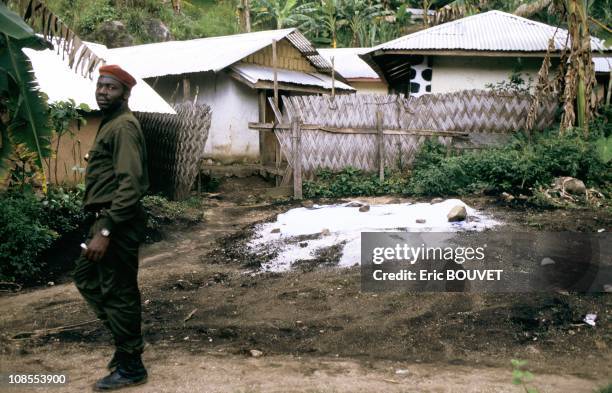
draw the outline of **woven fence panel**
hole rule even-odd
[[[302,171],[308,174],[319,168],[326,168],[334,170],[339,170],[347,166],[370,171],[376,164],[376,155],[371,153],[376,151],[376,137],[372,134],[362,134],[352,135],[333,133],[316,130],[302,131],[301,139],[302,161]],[[294,160],[294,153],[291,141],[291,130],[281,130],[276,131],[282,150],[291,164]]]
[[[309,178],[319,168],[339,170],[349,166],[366,171],[378,171],[378,142],[376,133],[351,133],[350,131],[367,130],[372,131],[377,128],[376,112],[382,111],[382,129],[400,131],[396,133],[385,133],[383,138],[385,168],[401,169],[411,164],[420,145],[428,138],[435,138],[446,146],[453,144],[454,137],[447,134],[441,135],[443,131],[453,131],[482,136],[508,135],[524,128],[532,99],[530,95],[513,94],[476,90],[442,94],[432,94],[419,97],[406,97],[399,95],[339,95],[333,99],[329,96],[304,96],[282,97],[284,106],[283,123],[289,123],[294,120],[321,129],[302,129],[301,136],[302,156],[302,169]],[[553,124],[558,105],[556,98],[550,98],[542,101],[537,113],[535,129],[543,129]],[[291,130],[277,129],[276,134],[282,149],[291,164],[294,158],[291,142]],[[336,131],[324,130],[335,127]],[[418,133],[426,130],[428,135]]]
[[[182,199],[188,196],[198,173],[200,160],[203,156],[211,121],[211,111],[208,105],[194,105],[187,103],[175,106],[176,114],[168,114],[135,112],[136,116],[140,122],[145,138],[147,146],[151,191],[155,193],[162,193],[173,199]]]
[[[383,112],[383,127],[387,129],[507,133],[512,133],[524,128],[532,100],[531,96],[523,94],[513,94],[476,90],[471,90],[452,93],[423,95],[419,97],[407,97],[395,95],[338,95],[333,100],[328,96],[305,96],[283,97],[285,112],[284,117],[286,122],[296,119],[305,124],[309,124],[342,128],[376,128],[376,110]],[[558,104],[555,97],[544,99],[538,109],[535,125],[536,130],[546,128],[553,123]]]
[[[311,177],[318,169],[325,168],[335,171],[339,171],[348,166],[369,172],[378,171],[378,165],[377,138],[376,134],[355,134],[333,133],[320,130],[303,130],[301,134],[301,156],[302,170],[307,177]],[[411,164],[418,149],[429,137],[424,135],[384,135],[385,168],[394,169],[403,169]],[[292,134],[290,129],[277,129],[276,133],[282,149],[290,163],[294,162],[295,153],[291,142]],[[441,144],[448,145],[451,141],[451,137],[441,137],[436,137]]]

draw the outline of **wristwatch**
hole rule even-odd
[[[101,228],[100,234],[104,237],[109,237],[110,235],[110,231],[108,229],[104,228],[102,230]]]

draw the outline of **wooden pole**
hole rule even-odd
[[[260,123],[266,123],[266,90],[260,89],[258,92],[259,96],[258,97],[258,118]],[[265,131],[259,130],[259,149],[260,161],[262,165],[265,165],[267,160],[265,154],[265,141],[266,137],[265,135]]]
[[[276,134],[276,130],[274,131],[274,135],[275,141],[274,139],[275,149],[275,162],[276,176],[275,174],[276,182],[276,186],[278,187],[281,183],[282,180],[279,174],[280,173],[281,159],[281,154],[280,145],[278,141],[278,138]]]
[[[332,92],[331,94],[333,100],[335,97],[335,60],[333,56],[331,57],[332,71]]]
[[[277,109],[279,102],[278,87],[277,68],[278,64],[277,53],[277,43],[276,39],[272,39],[272,50],[273,72],[273,82],[274,104]],[[275,134],[275,162],[276,172],[278,175],[279,171],[281,162],[281,155],[280,146],[277,139]],[[278,187],[280,184],[282,179],[276,174],[276,186]]]
[[[296,120],[292,120],[292,134],[293,160],[293,168],[294,190],[294,199],[303,199],[302,190],[302,180],[301,157],[301,130],[300,123]]]
[[[190,99],[191,94],[190,83],[188,77],[184,77],[183,80],[183,102],[188,102]]]
[[[278,109],[278,90],[277,69],[278,64],[277,61],[278,61],[277,56],[277,43],[276,38],[272,40],[273,74],[273,79],[274,101],[275,105]]]
[[[198,98],[199,94],[199,85],[197,85],[196,88],[195,94],[193,100],[193,105],[196,105],[197,103]]]
[[[608,89],[606,96],[605,103],[605,105],[610,105],[612,93],[612,69],[611,69],[609,74]]]
[[[379,178],[381,182],[384,181],[384,168],[385,162],[384,145],[383,122],[383,115],[381,110],[377,108],[376,117],[377,136],[378,144],[378,150],[379,172]]]

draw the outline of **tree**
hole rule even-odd
[[[480,12],[482,6],[486,4],[486,0],[455,0],[441,7],[436,9],[434,16],[431,19],[428,15],[429,5],[431,4],[435,6],[441,2],[435,1],[424,1],[424,21],[426,25],[435,25],[448,22],[457,19]]]
[[[522,17],[529,18],[538,13],[542,11],[553,3],[553,0],[536,0],[530,3],[521,4],[514,12],[515,15]]]
[[[30,62],[20,49],[26,47],[40,50],[54,47],[51,42],[55,42],[58,48],[58,54],[65,55],[69,60],[68,64],[80,77],[91,78],[92,73],[104,60],[98,57],[83,43],[79,37],[39,0],[24,0],[17,3],[19,14],[9,10],[4,1],[0,2],[0,152],[0,185],[6,184],[12,169],[10,157],[18,151],[21,157],[30,155],[43,180],[43,190],[46,191],[46,180],[43,169],[43,159],[50,155],[51,130],[48,123],[48,112],[46,102],[38,91]],[[36,35],[34,29],[43,36]]]
[[[17,149],[24,149],[32,154],[34,164],[41,170],[43,166],[43,159],[50,154],[50,145],[51,131],[48,125],[47,110],[46,103],[38,91],[29,60],[22,52],[21,48],[31,48],[40,50],[52,47],[49,43],[37,36],[31,28],[15,13],[9,10],[5,4],[0,1],[0,111],[2,115],[0,121],[0,184],[5,184],[9,177],[12,167],[10,159]],[[42,171],[43,182],[43,190],[46,190],[46,180]]]
[[[299,20],[299,28],[316,43],[321,44],[328,45],[335,49],[338,45],[338,36],[341,29],[349,23],[341,9],[344,5],[343,0],[318,0],[303,5],[307,10]]]
[[[377,19],[385,15],[391,14],[391,12],[385,11],[382,5],[373,3],[367,0],[355,0],[346,3],[344,7],[340,10],[344,18],[347,22],[347,26],[351,34],[351,39],[350,46],[357,47],[373,45],[375,39],[376,31],[375,25],[378,23]]]
[[[302,6],[298,6],[297,0],[268,0],[254,0],[252,10],[255,15],[255,24],[260,25],[268,25],[272,24],[276,29],[281,29],[288,26],[294,26],[299,23],[300,17],[304,16],[301,12],[304,7]]]
[[[591,50],[591,37],[589,31],[587,4],[586,0],[565,0],[569,37],[571,44],[571,49],[569,57],[569,62],[565,76],[565,86],[563,94],[564,110],[560,128],[565,129],[572,126],[577,119],[577,125],[588,131],[588,124],[589,118],[596,106],[591,94],[595,81],[594,67],[592,61]],[[574,98],[577,102],[574,108]]]
[[[555,0],[506,0],[502,1],[498,0],[454,0],[450,1],[438,0],[423,0],[422,4],[424,9],[429,10],[432,6],[435,10],[434,16],[429,18],[426,12],[424,18],[425,24],[430,26],[448,22],[454,20],[478,13],[482,11],[497,9],[512,13],[518,16],[529,18],[541,12],[547,8],[555,4]]]
[[[239,18],[240,24],[239,22],[241,32],[246,33],[251,32],[251,24],[250,7],[249,0],[240,0],[240,4],[238,6]]]

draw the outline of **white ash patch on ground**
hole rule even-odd
[[[486,215],[472,208],[459,199],[449,199],[439,203],[409,203],[370,205],[369,211],[360,212],[358,207],[346,206],[354,202],[331,205],[315,205],[311,208],[302,207],[289,210],[285,213],[279,214],[276,221],[260,224],[255,229],[255,235],[248,244],[250,251],[256,253],[273,248],[278,251],[276,257],[262,265],[262,269],[268,271],[285,271],[290,269],[295,261],[315,259],[318,251],[345,242],[344,248],[337,266],[348,267],[360,264],[361,232],[391,232],[396,231],[427,232],[481,231],[502,224]],[[466,221],[448,222],[447,214],[454,206],[465,206],[468,217]]]

